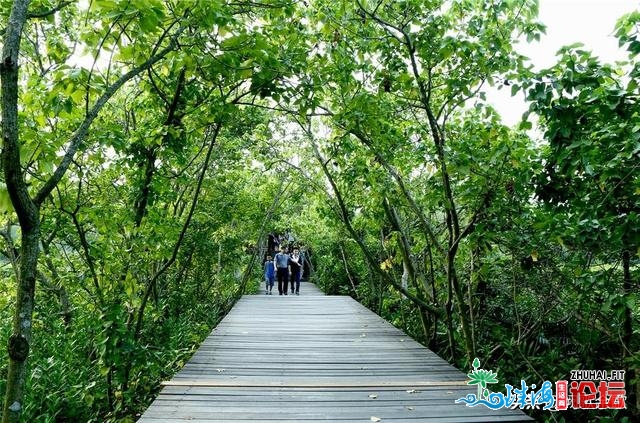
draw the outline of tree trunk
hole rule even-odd
[[[625,383],[627,387],[628,402],[627,406],[637,414],[640,414],[640,383],[637,379],[637,369],[630,368],[625,374]],[[624,313],[622,341],[623,359],[629,359],[633,354],[632,350],[633,328],[633,322],[632,307],[625,302],[625,309]],[[631,295],[634,289],[630,268],[631,268],[631,253],[629,249],[624,249],[622,254],[623,270],[623,292],[625,301]]]
[[[16,303],[11,335],[8,343],[9,365],[3,415],[3,423],[19,422],[21,413],[27,374],[27,359],[32,338],[32,319],[34,304],[34,295],[37,270],[38,247],[40,232],[40,226],[36,212],[34,217],[37,224],[28,230],[23,230],[20,263],[20,277],[17,284]]]
[[[21,165],[18,116],[19,58],[23,28],[28,17],[29,0],[14,0],[11,4],[11,9],[5,30],[2,54],[0,61],[0,106],[2,110],[2,151],[1,156],[5,182],[22,231],[22,244],[20,248],[20,274],[17,280],[15,315],[8,347],[9,365],[2,421],[6,423],[20,422],[27,373],[26,366],[32,335],[31,322],[33,311],[40,231],[40,206],[64,176],[81,144],[85,139],[91,125],[110,98],[127,82],[145,70],[150,68],[177,47],[177,38],[186,27],[179,28],[170,40],[167,46],[143,63],[123,75],[106,89],[87,113],[84,119],[73,134],[65,147],[65,153],[54,172],[33,197],[30,196]]]
[[[428,294],[424,283],[420,284],[417,279],[416,268],[411,253],[411,248],[408,237],[402,229],[399,216],[396,209],[392,206],[386,197],[383,202],[385,211],[395,231],[397,231],[400,237],[399,247],[403,258],[403,265],[402,286],[406,291],[408,288],[408,281],[411,280],[413,289],[415,289],[417,297],[424,302],[429,302]],[[430,317],[423,309],[418,309],[424,336],[425,344],[429,342],[430,334]],[[425,242],[429,242],[428,238]]]
[[[20,268],[17,283],[16,301],[12,329],[8,344],[9,363],[2,422],[7,423],[19,422],[21,414],[27,374],[27,359],[32,338],[32,318],[34,303],[34,295],[37,272],[37,262],[40,231],[39,210],[30,197],[22,173],[20,162],[20,150],[18,118],[18,61],[22,31],[27,15],[29,0],[17,0],[13,2],[5,34],[4,44],[0,66],[1,103],[2,111],[2,163],[6,186],[22,229],[22,241],[20,251]]]

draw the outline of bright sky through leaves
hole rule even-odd
[[[619,47],[616,39],[613,35],[616,21],[623,15],[640,8],[640,1],[634,0],[540,0],[540,13],[539,18],[547,27],[546,34],[541,37],[541,41],[530,44],[523,43],[518,47],[522,53],[530,58],[536,69],[540,69],[551,66],[556,62],[555,54],[562,46],[580,42],[584,44],[586,49],[591,51],[605,62],[612,62],[626,59],[626,52]],[[499,91],[490,90],[489,98],[503,117],[504,122],[509,125],[517,124],[526,108],[521,94],[511,98],[509,88]]]

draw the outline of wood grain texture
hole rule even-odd
[[[370,422],[378,418],[380,422],[473,422],[532,421],[523,412],[511,410],[493,411],[483,407],[467,407],[454,401],[476,390],[468,385],[464,374],[349,297],[339,296],[325,296],[312,284],[303,281],[300,296],[258,295],[244,296],[214,330],[180,372],[170,381],[164,382],[163,390],[139,421],[143,423],[212,422],[244,423],[249,422]]]

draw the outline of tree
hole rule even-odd
[[[53,16],[59,9],[29,14],[30,0],[15,0],[12,5],[5,32],[0,69],[2,88],[2,134],[3,140],[2,161],[6,186],[21,227],[20,262],[17,287],[15,316],[8,348],[10,360],[3,414],[3,422],[18,422],[22,408],[27,367],[26,363],[32,338],[32,320],[41,224],[40,207],[66,173],[78,150],[86,140],[90,127],[106,103],[124,84],[162,59],[176,47],[176,38],[181,31],[163,33],[154,28],[159,19],[148,21],[158,9],[149,8],[139,12],[137,16],[141,36],[160,34],[153,55],[132,65],[128,71],[124,71],[112,81],[107,81],[97,90],[89,83],[90,73],[85,81],[84,92],[74,99],[79,102],[84,101],[85,108],[83,116],[76,119],[71,123],[72,131],[68,136],[63,157],[59,160],[53,173],[43,175],[43,183],[33,186],[29,178],[30,168],[24,168],[21,146],[37,140],[22,140],[18,114],[20,76],[19,55],[23,51],[22,42],[23,30],[29,19]],[[51,65],[55,65],[59,58],[55,56],[58,52],[55,48],[49,50]],[[39,27],[35,26],[33,36],[39,38]],[[66,98],[67,105],[73,105],[73,98]],[[68,3],[61,3],[59,8],[66,6],[75,11]],[[55,21],[42,26],[53,28]],[[40,63],[45,63],[44,57],[40,57]],[[33,51],[37,57],[41,51]],[[65,110],[57,110],[59,115]]]
[[[632,259],[640,250],[640,217],[638,143],[640,139],[640,92],[637,81],[639,65],[633,60],[638,51],[634,28],[640,16],[636,13],[620,19],[617,28],[621,45],[628,43],[630,54],[629,63],[617,65],[602,64],[579,44],[565,47],[558,52],[558,63],[551,68],[539,72],[525,83],[531,112],[539,117],[547,144],[544,151],[544,169],[537,177],[536,189],[538,197],[553,210],[546,222],[559,237],[564,247],[586,252],[585,260],[606,262],[613,266],[621,264],[620,283],[617,288],[609,287],[596,291],[598,298],[591,299],[613,310],[620,341],[619,353],[623,360],[618,365],[637,368],[638,338],[633,336],[637,328],[637,303],[638,283],[632,271]],[[627,372],[629,385],[638,384],[634,372]],[[632,388],[629,397],[632,404],[635,396]]]
[[[537,2],[529,2],[516,6],[504,2],[490,6],[469,3],[425,2],[363,2],[338,8],[322,1],[313,3],[315,11],[305,18],[318,20],[320,30],[309,35],[314,41],[311,71],[301,82],[302,111],[324,111],[331,117],[327,121],[332,130],[324,159],[338,164],[338,172],[347,177],[350,168],[353,172],[348,182],[369,183],[361,178],[364,169],[375,170],[379,165],[386,181],[383,188],[374,183],[380,181],[377,170],[370,183],[380,196],[378,206],[404,242],[398,244],[409,276],[418,265],[411,260],[412,253],[426,256],[428,250],[434,254],[438,277],[444,277],[439,287],[449,293],[444,307],[452,337],[459,323],[466,359],[470,364],[475,354],[469,299],[460,272],[459,251],[466,238],[472,233],[490,201],[501,176],[495,174],[482,179],[481,189],[473,192],[472,206],[462,194],[469,167],[456,167],[456,150],[465,149],[465,136],[450,138],[463,106],[473,101],[481,101],[483,84],[496,82],[506,73],[521,66],[523,58],[513,51],[512,41],[521,31],[534,38],[541,28],[535,21]],[[431,173],[430,192],[422,192],[412,180],[419,173]],[[414,222],[418,230],[409,235],[397,229],[414,225],[398,221],[394,216]],[[406,240],[415,239],[416,232],[420,234],[419,251],[409,251]],[[423,299],[429,298],[423,282],[415,286]],[[440,222],[444,223],[445,233],[440,233]],[[370,159],[355,157],[364,152]],[[385,196],[390,205],[382,208]],[[451,340],[452,355],[456,353]],[[399,214],[393,209],[404,209]]]
[[[477,355],[520,378],[525,373],[550,379],[561,376],[577,362],[603,364],[597,356],[626,355],[615,365],[637,367],[637,312],[635,307],[637,230],[638,65],[631,61],[625,68],[602,65],[578,48],[566,48],[558,66],[533,76],[513,47],[519,35],[534,40],[543,28],[536,20],[537,2],[407,1],[305,2],[95,1],[88,7],[49,0],[13,1],[10,16],[3,16],[2,108],[3,164],[6,195],[0,195],[6,226],[0,233],[19,289],[10,343],[5,421],[37,417],[114,420],[134,415],[154,393],[154,386],[184,359],[209,328],[250,286],[265,230],[289,227],[311,244],[322,284],[332,293],[349,293],[458,365],[471,365]],[[540,147],[523,133],[505,127],[482,93],[485,84],[529,89],[532,113],[539,114],[549,144]],[[24,377],[33,373],[32,398],[68,376],[73,368],[73,386],[53,387],[75,398],[47,399],[46,413],[24,400]],[[639,51],[636,15],[621,20],[617,34],[633,55]],[[554,345],[556,335],[576,328],[572,341],[589,337],[578,352]],[[561,366],[553,357],[562,352],[572,354]],[[26,372],[26,356],[34,357],[34,371]]]
[[[87,268],[89,285],[83,288],[93,297],[106,329],[99,349],[111,408],[117,408],[114,392],[127,389],[134,360],[127,360],[142,332],[147,306],[152,298],[158,300],[158,284],[162,285],[170,267],[183,259],[180,252],[206,184],[212,156],[222,160],[221,150],[213,154],[219,138],[236,143],[253,124],[242,108],[277,91],[277,83],[303,56],[293,49],[281,49],[292,8],[290,2],[270,2],[251,8],[241,2],[233,5],[152,1],[93,2],[87,9],[65,2],[45,11],[46,2],[15,1],[7,21],[2,65],[3,161],[6,186],[21,226],[20,267],[14,330],[9,346],[10,364],[4,418],[14,422],[20,416],[26,371],[26,360],[32,339],[31,323],[40,239],[54,240],[66,248],[73,246],[72,262]],[[79,45],[91,51],[90,64],[78,64],[85,52],[73,50]],[[114,265],[104,265],[126,254],[131,251],[130,260]],[[76,235],[61,242],[60,227]],[[31,113],[18,120],[18,105]],[[111,205],[109,219],[97,214]],[[111,235],[124,241],[116,246],[107,239]],[[146,243],[162,234],[153,250]],[[135,79],[139,90],[124,85]],[[266,25],[251,26],[258,19]],[[44,234],[42,216],[47,216]]]

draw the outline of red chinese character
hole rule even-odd
[[[567,394],[567,390],[568,382],[565,380],[555,381],[556,389],[556,410],[566,410],[568,407]]]
[[[601,381],[598,386],[598,390],[600,398],[599,404],[599,408],[604,409],[621,409],[626,408],[626,403],[625,401],[626,397],[625,382],[608,382]]]
[[[583,381],[579,382],[573,381],[570,389],[572,397],[572,408],[577,409],[595,409],[599,407],[600,403],[596,398],[598,394],[595,383],[591,381]]]

